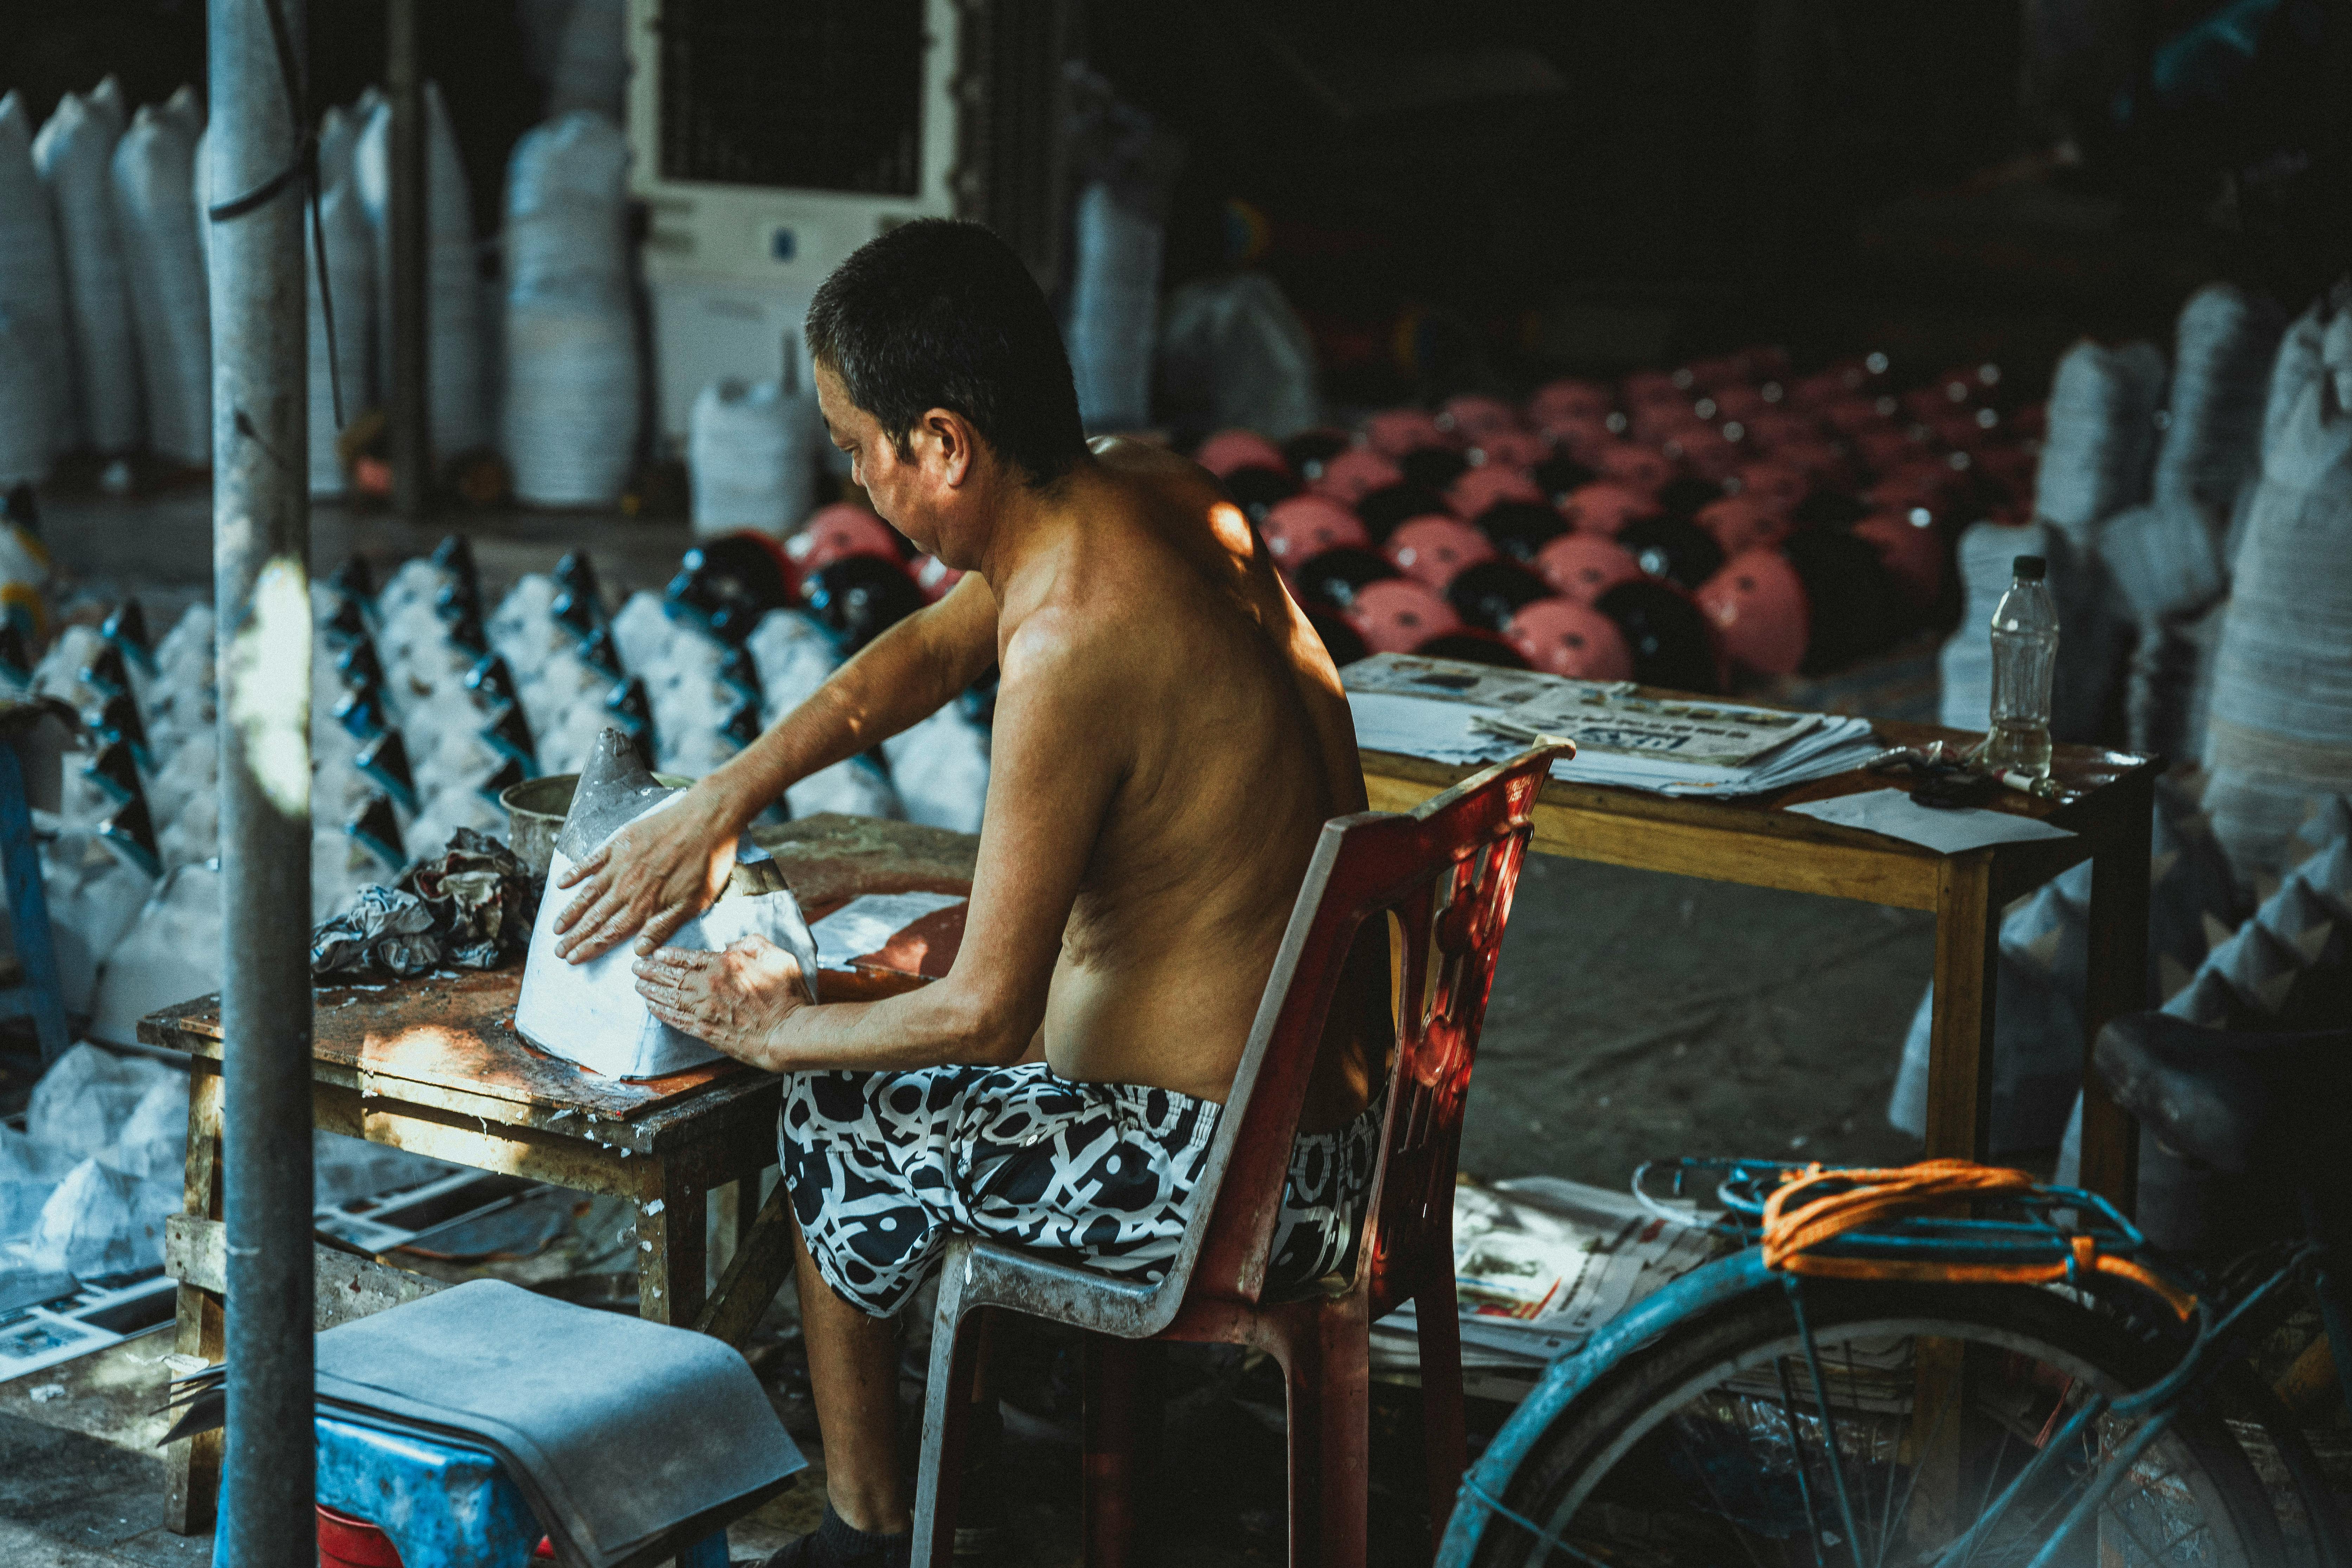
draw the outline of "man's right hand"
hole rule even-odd
[[[600,956],[636,935],[638,954],[650,953],[710,906],[726,885],[734,868],[738,831],[707,786],[698,786],[670,807],[627,825],[565,874],[558,887],[582,889],[555,920],[556,954],[578,964]]]

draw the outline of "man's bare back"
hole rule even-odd
[[[973,570],[943,601],[887,633],[800,709],[669,811],[627,830],[574,874],[586,886],[561,921],[567,956],[590,958],[638,932],[644,994],[657,1016],[731,1054],[777,1071],[1012,1062],[1039,1048],[1066,1078],[1150,1085],[1223,1100],[1322,822],[1365,806],[1350,721],[1335,669],[1241,513],[1196,465],[1138,442],[1104,442],[1048,488],[1008,487],[923,511],[930,472],[982,473],[924,449],[902,458],[822,365],[816,379],[829,424],[887,517],[940,557]],[[951,974],[917,994],[875,1002],[803,1006],[782,953],[754,946],[712,956],[659,945],[726,881],[736,832],[789,782],[906,729],[993,664],[1001,668],[990,789],[964,943]],[[1362,937],[1307,1096],[1306,1131],[1340,1126],[1368,1101],[1381,1058],[1387,1011],[1384,932]]]
[[[1087,657],[1103,661],[1126,698],[1117,714],[1122,775],[1093,847],[1055,972],[1042,1040],[1047,1058],[1065,1078],[1147,1083],[1223,1101],[1323,821],[1366,805],[1351,724],[1335,670],[1240,512],[1197,466],[1146,445],[1105,441],[1057,505],[1067,520],[1058,548],[1007,586],[1000,636],[1008,642],[1030,615],[1047,609],[1067,617]],[[1355,1010],[1343,1006],[1331,1047],[1344,1058],[1321,1075],[1313,1121],[1338,1126],[1365,1101]]]

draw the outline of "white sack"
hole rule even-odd
[[[68,348],[65,296],[56,227],[48,196],[34,166],[32,129],[20,96],[13,90],[0,99],[0,306],[15,316],[24,357],[9,360],[5,372],[14,378],[35,380],[40,395],[41,433],[49,452],[67,450],[77,444],[78,416]]]
[[[191,191],[193,141],[181,118],[149,106],[141,108],[115,150],[110,174],[131,294],[152,447],[159,455],[190,466],[208,466],[212,456],[209,304],[206,274],[194,227]]]
[[[81,432],[89,446],[101,454],[121,454],[137,447],[142,436],[140,373],[132,313],[110,172],[121,127],[89,101],[70,93],[64,96],[33,143],[34,163],[47,190],[58,237]]]

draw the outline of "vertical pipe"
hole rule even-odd
[[[308,1568],[316,1562],[313,1498],[313,1350],[311,1001],[309,973],[310,617],[308,596],[307,375],[304,184],[297,178],[249,211],[212,225],[210,279],[214,381],[215,571],[218,626],[224,926],[224,1204],[226,1235],[227,1426],[217,1560],[242,1568]],[[223,199],[262,188],[299,156],[305,0],[210,0],[208,35],[214,192]],[[271,7],[282,21],[288,64],[273,38]]]
[[[421,518],[426,502],[430,468],[427,403],[425,114],[418,49],[417,0],[388,0],[386,84],[390,100],[388,214],[390,237],[390,432],[395,513],[407,521]]]

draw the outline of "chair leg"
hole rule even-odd
[[[1466,1468],[1466,1441],[1457,1301],[1451,1278],[1437,1279],[1415,1300],[1423,1420],[1423,1447],[1428,1483],[1433,1558],[1442,1540]]]
[[[1145,1347],[1138,1342],[1097,1333],[1087,1333],[1081,1343],[1081,1377],[1083,1399],[1082,1495],[1082,1562],[1088,1568],[1128,1568],[1133,1558],[1140,1427],[1140,1381]]]
[[[1263,1325],[1280,1337],[1267,1346],[1286,1373],[1288,1461],[1288,1538],[1290,1568],[1362,1568],[1369,1552],[1369,1324],[1361,1300],[1352,1299],[1326,1307],[1307,1320]]]
[[[950,1289],[943,1287],[936,1318],[919,1468],[910,1562],[932,1568],[952,1568],[966,1429],[982,1335],[984,1308],[964,1312]]]

